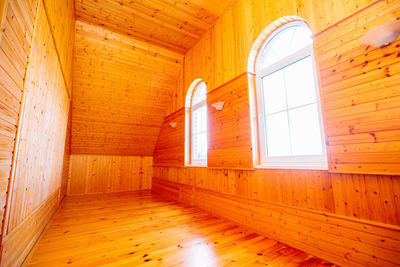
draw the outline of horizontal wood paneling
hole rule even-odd
[[[232,168],[252,168],[253,164],[251,136],[250,114],[248,84],[248,77],[246,72],[235,79],[208,93],[207,98],[208,138],[208,151],[207,166],[211,167]],[[159,135],[154,153],[154,164],[157,166],[184,166],[185,162],[185,128],[189,122],[185,107],[165,117],[164,122]],[[225,101],[223,110],[219,111],[210,105],[221,101]],[[169,123],[176,122],[178,127],[172,128]]]
[[[153,172],[152,166],[153,164],[153,157],[129,156],[117,156],[95,155],[80,155],[72,154],[70,161],[70,178],[68,186],[68,195],[77,195],[132,191],[151,188],[151,180]]]
[[[165,118],[159,134],[154,152],[154,165],[161,166],[184,166],[185,162],[185,112],[187,111],[183,108],[170,115]],[[170,123],[176,122],[176,128],[172,128]]]
[[[248,70],[248,61],[251,49],[256,39],[267,26],[274,21],[284,16],[294,15],[302,17],[310,26],[313,33],[317,33],[336,23],[373,2],[375,0],[344,0],[330,1],[308,0],[282,0],[278,1],[272,0],[238,0],[217,20],[209,31],[205,33],[198,43],[185,54],[185,82],[183,87],[177,87],[175,93],[177,100],[171,102],[171,112],[184,107],[186,93],[192,81],[197,78],[202,78],[207,84],[209,92],[210,91],[228,82]],[[395,3],[395,0],[389,1]]]
[[[344,266],[396,266],[400,258],[400,227],[359,219],[353,217],[337,215],[335,206],[336,180],[354,180],[347,184],[348,192],[355,191],[347,196],[346,202],[353,204],[368,202],[370,214],[381,214],[380,220],[384,219],[383,213],[388,217],[398,221],[396,197],[380,192],[384,188],[388,189],[388,184],[398,187],[399,177],[381,177],[374,178],[380,185],[374,192],[366,190],[362,198],[357,198],[360,188],[356,181],[365,182],[368,187],[373,187],[373,177],[356,176],[348,177],[341,177],[337,174],[328,175],[327,171],[288,171],[258,170],[254,171],[226,170],[207,168],[179,168],[155,167],[153,182],[153,191],[164,194],[183,202],[202,208],[215,215],[229,219],[254,230],[261,234]],[[392,206],[391,210],[375,211],[388,203]],[[389,202],[384,201],[383,194]],[[355,204],[353,208],[358,208]]]
[[[400,18],[400,6],[398,1],[381,1],[317,35],[316,39],[316,50],[318,54],[322,96],[325,108],[325,119],[329,158],[329,168],[330,172],[396,174],[400,174],[400,136],[398,132],[400,128],[400,58],[399,54],[400,40],[384,48],[375,48],[360,44],[359,39],[372,28],[390,20],[394,20]]]
[[[234,1],[232,0],[219,1],[199,0],[195,1],[151,0],[138,1],[116,0],[100,0],[96,1],[86,0],[76,0],[77,18],[95,25],[108,28],[113,31],[127,35],[177,52],[184,53],[195,44],[206,31],[210,28],[212,24]]]
[[[212,91],[207,94],[207,102],[208,108],[207,112],[208,126],[208,145],[207,166],[212,167],[237,168],[251,168],[253,165],[251,135],[249,98],[248,76],[246,72],[228,83]],[[210,105],[222,101],[225,103],[221,112]]]
[[[400,225],[400,200],[399,196],[400,176],[386,176],[351,174],[339,174],[316,170],[275,170],[271,169],[241,170],[206,168],[195,168],[155,167],[155,177],[175,182],[206,189],[222,193],[231,194],[258,200],[271,202],[346,216],[396,225]]]
[[[4,215],[12,161],[20,107],[20,103],[22,99],[23,81],[28,60],[29,50],[31,44],[38,1],[11,1],[2,1],[2,7],[3,17],[0,16],[1,21],[0,46],[0,146],[0,219]],[[0,225],[2,227],[3,219]]]
[[[76,25],[76,33],[74,59],[74,74],[72,106],[71,154],[129,155],[136,155],[149,156],[153,154],[159,131],[174,89],[181,80],[178,76],[181,71],[182,56],[170,51],[163,49],[78,21]]]

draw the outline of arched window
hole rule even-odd
[[[313,51],[313,43],[312,34],[305,22],[299,20],[284,24],[273,32],[264,43],[256,59],[255,71],[256,77],[256,98],[259,129],[259,138],[261,165],[273,168],[294,168],[327,169],[326,153],[317,76]]]
[[[200,79],[196,79],[192,84],[187,94],[186,103],[188,119],[185,121],[188,123],[187,132],[186,159],[186,163],[192,165],[206,165],[207,161],[207,107],[206,102],[207,88],[205,83]]]

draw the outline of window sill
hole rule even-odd
[[[185,167],[207,167],[207,166],[206,162],[205,164],[198,163],[195,163],[191,164],[186,164]]]
[[[323,163],[306,164],[302,163],[269,163],[267,164],[256,165],[255,168],[258,169],[277,169],[296,170],[328,170],[328,165]]]

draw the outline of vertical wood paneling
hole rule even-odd
[[[69,94],[71,97],[72,83],[72,70],[73,52],[75,33],[74,31],[75,27],[75,19],[74,8],[75,0],[65,0],[61,1],[57,0],[43,0],[46,11],[49,21],[50,26],[53,36],[56,48],[59,58],[63,74],[65,78],[66,83]]]
[[[57,209],[59,202],[59,190],[50,195],[43,204],[26,218],[23,223],[16,227],[12,233],[4,237],[1,263],[0,265],[5,267],[12,266],[21,266],[28,254],[34,246],[36,241]]]
[[[8,2],[6,11],[7,19],[3,24],[4,28],[1,44],[0,88],[9,95],[4,94],[4,99],[13,110],[14,114],[2,108],[6,116],[2,116],[0,123],[3,135],[7,134],[10,141],[6,142],[11,152],[14,150],[14,138],[17,138],[11,181],[9,186],[7,208],[2,244],[2,266],[19,265],[23,261],[58,206],[63,168],[68,169],[67,163],[63,163],[63,159],[68,160],[64,152],[69,106],[69,100],[65,76],[70,77],[71,63],[67,60],[61,63],[60,54],[54,44],[59,37],[65,51],[60,53],[65,57],[72,57],[72,43],[74,33],[69,30],[73,25],[73,9],[65,10],[62,20],[52,20],[53,29],[64,28],[63,33],[55,36],[55,32],[51,30],[43,1],[33,1],[17,0]],[[2,168],[1,176],[5,177],[10,172],[9,168]],[[66,1],[59,1],[52,4],[64,4]],[[18,135],[15,135],[18,123]],[[11,156],[10,161],[7,165],[11,167]]]
[[[21,115],[17,148],[13,174],[14,184],[13,183],[8,231],[10,232],[53,193],[60,187],[61,182],[62,170],[69,105],[69,101],[67,92],[55,48],[53,44],[52,37],[43,6],[41,4],[37,22],[35,34],[31,50],[36,52],[31,54],[30,61],[27,71]]]
[[[21,0],[13,1],[9,1],[3,0],[0,6],[1,8],[0,59],[0,158],[0,219],[4,215],[12,161],[17,127],[23,88],[23,79],[25,76],[25,70],[28,62],[29,48],[31,44],[36,11],[38,5],[38,1],[25,1]],[[1,224],[3,224],[3,218]]]
[[[71,155],[70,166],[70,175],[68,195],[74,195],[93,194],[119,192],[142,190],[151,188],[151,180],[153,173],[153,157],[129,156],[115,156],[93,155]]]

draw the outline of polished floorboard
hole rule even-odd
[[[140,192],[67,197],[52,221],[35,247],[29,260],[25,265],[34,266],[192,266],[324,266],[331,264],[300,251],[268,238],[264,237],[228,221],[210,215],[206,212],[165,198],[149,191]]]

